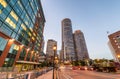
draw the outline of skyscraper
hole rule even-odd
[[[41,0],[0,0],[0,67],[17,67],[19,71],[20,70],[26,68],[26,70],[33,69],[35,65],[39,65],[38,60],[41,48],[42,39],[43,37],[43,33],[45,21],[44,14],[42,9]]]
[[[75,55],[74,46],[73,39],[72,28],[72,24],[70,19],[66,18],[62,20],[62,49],[64,53],[64,60],[70,60],[68,61],[75,60]]]
[[[89,57],[87,47],[85,41],[84,35],[82,31],[78,30],[77,29],[74,33],[74,39],[75,49],[77,60],[89,59]]]
[[[50,38],[47,42],[47,43],[46,56],[48,61],[52,61],[50,60],[52,59],[54,55],[53,46],[56,45],[57,47],[57,42],[55,40],[51,39]],[[56,51],[56,53],[57,53],[57,52]]]
[[[114,33],[109,35],[108,37],[109,39],[109,43],[108,43],[111,50],[113,56],[116,61],[120,61],[120,31],[118,31]]]
[[[63,50],[60,50],[59,57],[60,62],[64,62],[64,54]]]

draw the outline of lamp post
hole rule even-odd
[[[55,53],[57,48],[55,44],[53,47],[54,54],[53,57],[53,79],[54,79],[54,65],[55,67],[54,63],[55,57]]]
[[[7,72],[8,68],[8,64],[9,63],[5,62],[6,68],[6,73],[7,71],[6,78],[7,79],[8,79],[8,70]]]
[[[119,63],[120,59],[120,55],[117,55],[118,61]]]

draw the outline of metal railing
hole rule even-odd
[[[13,71],[13,67],[0,67],[0,72],[12,72]]]

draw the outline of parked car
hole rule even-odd
[[[80,69],[80,66],[73,66],[72,69],[75,70]]]
[[[93,67],[87,67],[87,70],[92,71],[93,71]]]
[[[87,66],[82,66],[81,65],[80,70],[87,70],[88,69]]]

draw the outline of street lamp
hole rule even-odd
[[[6,73],[7,71],[6,78],[7,79],[8,79],[8,70],[7,72],[8,68],[8,62],[3,63],[5,64],[6,68]]]
[[[117,55],[118,61],[120,61],[120,55]]]
[[[55,54],[57,48],[55,44],[53,47],[54,54],[53,57],[53,79],[54,79],[54,66]]]

